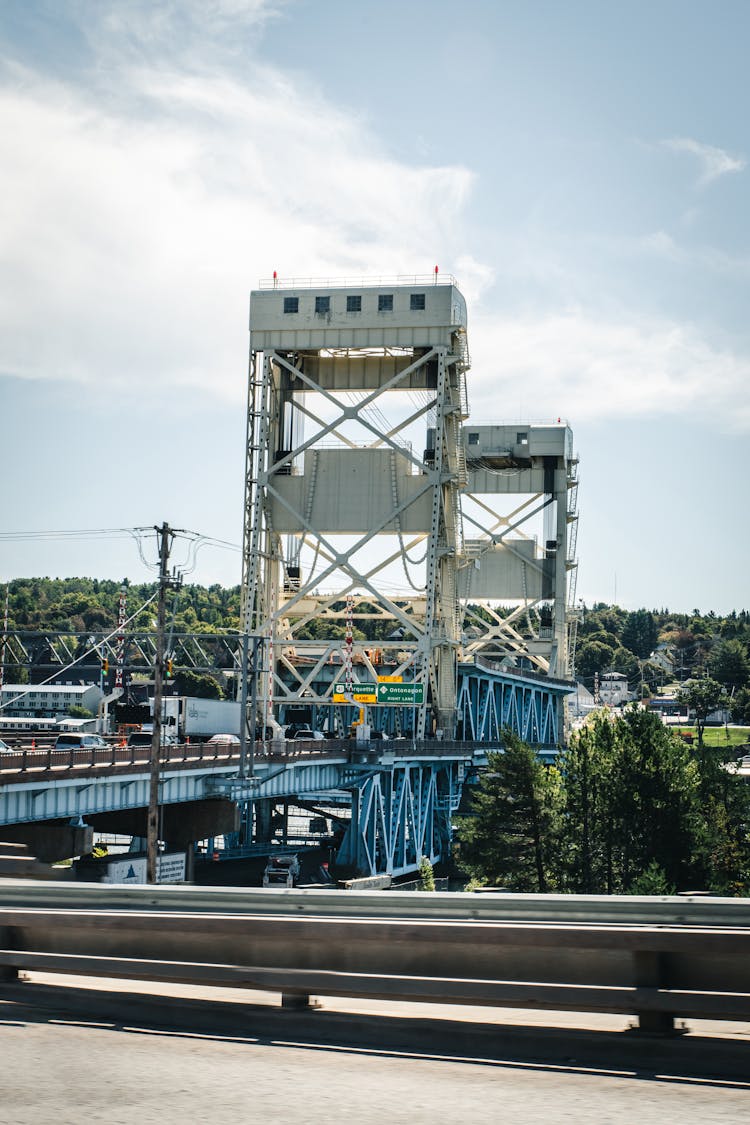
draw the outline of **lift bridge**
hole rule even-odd
[[[252,685],[253,702],[270,718],[300,720],[343,737],[352,723],[362,743],[372,734],[411,741],[415,755],[430,739],[499,745],[506,725],[548,752],[562,739],[564,702],[574,657],[577,500],[577,465],[571,431],[563,420],[509,424],[471,421],[466,380],[470,365],[466,305],[454,279],[437,274],[362,282],[271,279],[251,294],[243,565],[243,629],[264,642]],[[351,835],[359,832],[361,859],[368,833],[403,831],[404,808],[424,807],[424,784],[435,803],[456,803],[458,791],[443,759],[412,787],[407,764],[398,783],[374,769],[360,785],[348,779],[353,794]]]
[[[573,686],[577,466],[570,429],[564,421],[495,423],[470,419],[467,389],[468,351],[466,303],[453,279],[435,275],[364,283],[269,281],[251,294],[241,631],[252,643],[242,681],[248,721],[243,737],[251,762],[163,764],[160,804],[172,813],[175,838],[190,840],[211,810],[246,811],[238,843],[267,848],[280,805],[328,810],[345,830],[337,858],[364,875],[415,871],[422,857],[444,859],[464,783],[501,743],[508,727],[552,758],[564,736],[564,699]],[[105,784],[56,780],[52,787],[23,780],[0,786],[0,820],[21,822],[36,819],[118,817],[127,825],[146,801],[147,776],[127,770]],[[289,723],[325,731],[330,738],[295,752],[291,742],[254,756],[259,725],[263,737]],[[192,654],[193,666],[231,658],[202,651]],[[497,410],[503,411],[502,387],[497,387]]]

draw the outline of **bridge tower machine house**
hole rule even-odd
[[[466,379],[469,362],[466,303],[453,278],[434,276],[361,283],[270,281],[251,294],[249,379],[243,555],[243,628],[266,642],[255,690],[270,714],[302,702],[330,720],[347,712],[340,705],[364,698],[356,685],[374,684],[394,715],[420,740],[440,730],[447,739],[455,736],[458,663],[505,660],[564,678],[567,671],[570,491],[573,479],[568,427],[470,427]],[[557,512],[541,551],[535,538],[518,530],[531,514]],[[509,515],[498,515],[496,500],[522,490],[532,494]],[[518,601],[510,611],[497,608],[503,599]]]

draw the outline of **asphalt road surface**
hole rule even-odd
[[[473,1123],[623,1123],[644,1125],[750,1122],[750,1028],[746,1025],[695,1024],[687,1036],[670,1040],[635,1036],[616,1017],[326,1000],[315,1011],[280,1011],[277,997],[235,990],[98,981],[30,974],[20,983],[0,984],[0,1122],[14,1125],[85,1122],[131,1125],[248,1122],[336,1125]]]

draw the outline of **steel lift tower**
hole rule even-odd
[[[456,724],[457,662],[462,630],[458,583],[462,544],[460,492],[467,484],[462,425],[468,415],[465,377],[468,366],[466,304],[453,279],[437,276],[360,283],[268,282],[252,293],[243,561],[243,628],[265,639],[265,663],[255,687],[269,714],[281,705],[303,702],[318,708],[362,700],[356,684],[375,684],[393,707],[412,699],[417,739],[438,731],[451,738]],[[353,629],[366,618],[383,639],[358,641]],[[385,676],[404,687],[382,690]]]
[[[465,425],[463,436],[468,481],[462,497],[465,542],[459,577],[460,597],[465,610],[463,656],[517,663],[519,658],[543,674],[565,679],[573,673],[576,617],[575,613],[578,467],[571,430],[563,420],[550,423],[518,423],[511,425]]]

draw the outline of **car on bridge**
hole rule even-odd
[[[127,747],[151,747],[153,739],[152,732],[137,731],[139,732],[133,732],[128,736]],[[162,731],[161,740],[161,746],[177,745],[177,740],[175,736]]]
[[[7,743],[0,739],[0,753],[10,753],[14,751]]]
[[[108,744],[100,735],[92,734],[65,733],[57,736],[54,748],[55,750],[86,749],[98,749],[107,748]]]
[[[237,735],[231,734],[216,734],[208,739],[206,745],[212,747],[217,747],[229,750],[239,748],[241,744],[241,740]]]

